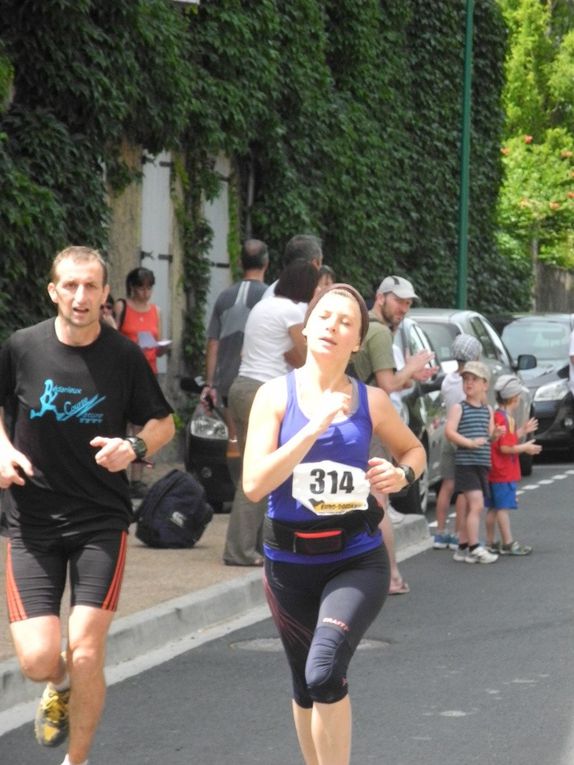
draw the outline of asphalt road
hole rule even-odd
[[[469,765],[476,763],[535,765],[571,765],[574,761],[574,588],[572,584],[574,525],[574,464],[538,464],[532,477],[522,482],[521,508],[512,519],[515,538],[534,545],[534,553],[527,558],[502,559],[489,567],[453,562],[451,552],[428,551],[404,562],[400,567],[411,585],[410,595],[390,598],[353,661],[349,679],[354,712],[353,765]],[[90,761],[91,765],[286,765],[301,763],[290,717],[290,690],[286,664],[270,620],[266,620],[202,646],[110,688],[106,710]],[[59,765],[64,752],[39,749],[33,740],[30,722],[0,738],[0,765]]]

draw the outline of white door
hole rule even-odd
[[[141,265],[153,271],[155,276],[155,284],[151,300],[158,305],[161,313],[163,338],[171,338],[171,308],[170,293],[172,256],[171,251],[171,199],[170,188],[171,156],[169,152],[162,152],[154,157],[144,153],[142,193]],[[158,362],[158,372],[165,373],[167,369],[167,357],[159,357]]]
[[[227,245],[229,226],[229,203],[228,180],[230,172],[230,161],[224,156],[219,154],[214,168],[220,179],[220,192],[217,198],[205,204],[205,216],[213,232],[212,245],[208,256],[210,263],[210,281],[206,304],[205,318],[206,326],[209,321],[215,301],[220,293],[232,283]]]

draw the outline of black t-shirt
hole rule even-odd
[[[54,318],[31,327],[15,332],[3,346],[0,356],[0,406],[5,407],[12,443],[32,462],[34,474],[22,487],[14,485],[4,493],[5,526],[9,535],[33,538],[58,537],[100,529],[126,529],[132,519],[126,472],[112,473],[96,464],[94,457],[97,449],[88,443],[96,436],[125,437],[127,421],[142,426],[150,419],[167,417],[172,411],[140,348],[113,329],[102,324],[101,333],[91,345],[78,347],[61,344],[56,335]]]

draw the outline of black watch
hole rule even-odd
[[[399,464],[397,467],[402,470],[403,470],[407,484],[407,486],[411,486],[415,482],[416,478],[415,473],[412,467],[408,465],[404,464]]]
[[[142,438],[136,436],[134,437],[126,437],[125,440],[130,443],[134,452],[136,456],[136,459],[141,460],[144,458],[147,453],[147,446],[145,442]]]

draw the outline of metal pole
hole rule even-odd
[[[457,271],[457,308],[462,309],[466,308],[467,302],[468,231],[469,187],[471,108],[472,63],[473,23],[474,0],[466,0],[466,20],[464,54],[464,67],[462,113],[461,159],[459,201],[458,248]]]

